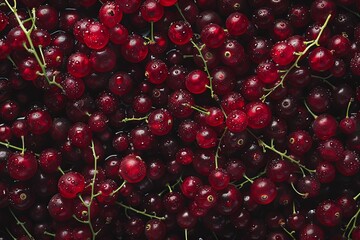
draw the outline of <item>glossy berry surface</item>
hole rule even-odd
[[[145,164],[140,157],[134,154],[130,154],[130,155],[125,156],[121,161],[119,168],[119,173],[122,178],[126,181],[130,183],[136,183],[141,181],[146,175],[146,166]]]
[[[360,191],[360,103],[360,25],[359,20],[360,4],[358,0],[111,0],[104,1],[90,0],[5,0],[0,2],[0,239],[79,240],[88,239],[171,240],[186,239],[311,240],[360,239]]]

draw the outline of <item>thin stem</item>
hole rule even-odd
[[[95,232],[91,222],[91,205],[93,201],[94,197],[95,188],[95,184],[97,172],[97,162],[99,157],[97,155],[95,151],[95,148],[94,141],[91,141],[91,148],[94,160],[94,172],[93,177],[91,183],[91,192],[90,201],[87,207],[88,209],[88,224],[90,229],[92,233],[92,239],[95,240],[96,238],[96,232]]]
[[[301,52],[300,53],[296,53],[297,57],[295,61],[287,70],[281,71],[283,73],[280,77],[280,82],[270,89],[269,90],[266,94],[261,97],[260,100],[262,100],[264,102],[269,95],[279,87],[283,87],[284,83],[284,81],[288,75],[294,68],[298,68],[299,66],[298,64],[302,57],[314,46],[319,46],[319,40],[331,17],[331,14],[329,14],[320,31],[316,39],[308,42],[308,46]]]
[[[282,224],[281,227],[292,239],[296,240],[296,238],[292,235],[296,232],[293,231],[289,232]]]
[[[12,64],[15,69],[19,69],[18,68],[16,64],[13,59],[9,56],[7,56],[7,58]]]
[[[132,121],[140,121],[145,120],[147,122],[148,120],[147,119],[149,115],[146,115],[146,116],[138,118],[133,117],[131,118],[125,118],[120,121],[123,122],[124,122],[124,123]]]
[[[356,201],[360,196],[360,191],[353,199]]]
[[[26,235],[30,238],[28,239],[35,240],[35,239],[30,233],[25,226],[25,223],[19,221],[19,220],[11,209],[9,207],[9,210],[11,214],[14,218],[16,220],[16,224],[21,226],[21,228],[25,231]]]
[[[116,202],[116,204],[121,206],[127,210],[130,210],[137,213],[150,218],[155,218],[159,220],[165,220],[165,217],[161,217],[154,215],[146,213],[145,209],[144,211],[142,211],[138,210],[130,206],[128,206],[120,202]]]
[[[296,212],[296,208],[294,200],[292,203],[292,209],[294,215]]]
[[[50,236],[55,237],[55,235],[56,234],[52,233],[46,231],[45,230],[44,235],[46,235]]]
[[[243,176],[246,180],[239,184],[235,185],[238,188],[242,188],[245,184],[250,182],[251,184],[255,178],[256,179],[260,177],[266,173],[266,170],[265,170],[261,172],[257,175],[251,178],[248,177],[244,174]]]
[[[262,147],[264,152],[266,152],[266,149],[268,149],[279,155],[283,160],[284,158],[297,165],[302,169],[305,170],[311,174],[315,172],[315,170],[308,169],[305,165],[301,164],[299,161],[294,159],[288,155],[287,156],[287,151],[281,152],[275,148],[275,147],[272,139],[271,144],[271,145],[266,144],[263,140],[259,139],[256,135],[249,130],[247,131],[257,140],[260,147]]]
[[[17,240],[17,238],[12,234],[8,228],[6,228],[7,233],[8,233],[13,240]]]
[[[200,47],[191,39],[190,41],[192,44],[197,50],[199,54],[196,56],[199,56],[201,59],[204,65],[204,70],[206,73],[209,80],[209,84],[208,88],[210,89],[210,93],[212,98],[215,98],[215,94],[214,94],[212,81],[213,79],[209,71],[208,64],[207,66],[207,61],[204,57],[202,53],[203,45]],[[175,6],[180,14],[184,21],[188,21],[187,20],[179,6],[177,2],[175,5]]]
[[[192,40],[189,41],[192,43],[192,44],[197,50],[199,54],[197,55],[202,61],[204,65],[204,71],[206,72],[207,76],[208,80],[209,78],[209,83],[208,87],[210,91],[211,97],[214,98],[215,96],[213,89],[213,84],[212,82],[213,78],[210,73],[207,63],[207,61],[204,57],[202,53],[202,50],[204,45],[200,47]]]
[[[195,106],[191,105],[190,105],[186,103],[184,103],[183,106],[185,106],[190,107],[190,108],[195,110],[196,111],[197,111],[206,115],[210,115],[210,112],[206,109],[200,106],[194,105]]]
[[[294,191],[299,195],[304,198],[307,198],[308,196],[308,194],[306,193],[302,193],[298,191],[295,187],[293,183],[291,183],[291,186]]]
[[[152,20],[150,23],[150,43],[155,43],[154,36],[154,23]]]
[[[188,229],[185,229],[184,232],[185,236],[185,240],[188,240]]]
[[[25,149],[25,143],[24,136],[21,136],[22,146],[21,155],[24,155]]]
[[[221,148],[222,139],[223,139],[227,131],[227,127],[226,126],[219,140],[219,142],[216,150],[215,157],[215,169],[219,168],[218,167],[218,164],[219,152]]]
[[[115,190],[110,194],[111,196],[118,192],[120,190],[122,190],[120,189],[124,187],[123,186],[128,182],[124,180],[122,184]]]
[[[354,228],[356,227],[357,219],[360,213],[360,208],[359,208],[355,215],[350,219],[346,226],[343,234],[344,237],[346,233],[349,229],[351,226],[351,228],[347,235],[348,239],[350,239],[351,234]]]
[[[348,105],[347,106],[346,114],[346,118],[349,118],[349,113],[351,104],[354,100],[352,97],[349,101]]]
[[[22,152],[23,150],[24,149],[13,145],[12,146],[9,142],[3,143],[5,142],[0,142],[0,145],[2,145],[6,147],[7,148],[9,148],[20,151]],[[24,152],[26,150],[25,148]]]
[[[247,181],[248,182],[253,183],[254,182],[251,178],[247,177],[247,176],[245,173],[243,176]]]
[[[356,12],[345,6],[341,5],[339,5],[340,7],[351,13],[360,18],[360,13]]]
[[[175,6],[177,9],[179,13],[185,22],[186,20],[187,22],[187,20],[183,14],[182,11],[179,6],[177,2],[175,5]]]
[[[63,176],[65,173],[59,165],[58,169],[61,173]]]
[[[170,185],[169,184],[168,182],[166,185],[168,188],[169,192],[172,192],[173,191]]]
[[[304,104],[309,113],[313,116],[313,117],[315,120],[318,116],[313,113],[307,104],[305,100],[304,99]]]
[[[89,221],[85,220],[85,221],[80,219],[76,217],[76,215],[71,216],[77,221],[84,224],[89,224]]]
[[[19,24],[19,26],[21,29],[25,34],[29,47],[27,47],[25,42],[25,49],[33,55],[40,66],[42,75],[44,76],[50,85],[54,85],[58,87],[63,90],[62,86],[59,84],[53,81],[51,81],[47,75],[45,63],[41,58],[36,50],[31,38],[31,33],[36,27],[35,23],[36,17],[35,8],[33,8],[30,14],[32,23],[31,27],[27,30],[24,25],[17,12],[16,4],[16,0],[14,0],[14,6],[10,6],[12,5],[7,1],[9,0],[5,0],[5,2],[9,9],[13,12],[16,19]],[[39,51],[41,51],[41,48],[39,48]]]

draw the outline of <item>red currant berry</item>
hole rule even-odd
[[[32,178],[35,174],[38,168],[38,164],[36,159],[33,153],[27,151],[24,153],[14,153],[10,155],[7,161],[7,169],[10,176],[12,178],[16,180],[24,181]]]
[[[122,159],[119,168],[119,175],[126,181],[130,183],[137,183],[141,181],[145,178],[146,174],[146,165],[144,161],[142,160],[140,156],[133,154],[129,154]]]
[[[58,189],[61,196],[65,198],[72,199],[74,198],[85,189],[85,180],[83,175],[77,172],[68,172],[61,176],[58,182]]]
[[[226,125],[228,129],[232,132],[237,133],[244,131],[248,125],[248,118],[246,114],[241,110],[234,110],[229,113],[226,119]]]
[[[108,44],[110,36],[108,29],[101,23],[99,22],[91,22],[87,27],[85,31],[83,36],[84,42],[90,49],[99,50],[103,48]]]
[[[275,184],[269,179],[267,178],[257,178],[252,184],[250,188],[250,193],[255,202],[262,205],[266,205],[274,201],[275,197],[277,196],[277,192]]]
[[[295,50],[293,46],[285,42],[277,42],[272,48],[270,53],[273,61],[281,66],[285,66],[293,62],[295,58]]]
[[[177,45],[184,45],[186,44],[190,41],[193,36],[193,32],[191,28],[191,26],[188,22],[180,21],[176,21],[178,22],[173,22],[169,27],[168,32],[168,36],[171,41],[172,42]]]

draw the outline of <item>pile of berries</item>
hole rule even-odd
[[[0,239],[31,240],[98,240],[125,239],[176,240],[180,239],[227,240],[329,240],[360,240],[360,0],[35,0],[0,0]]]

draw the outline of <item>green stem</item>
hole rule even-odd
[[[281,227],[292,239],[296,240],[296,239],[293,235],[295,232],[294,231],[290,232],[282,225],[281,224]]]
[[[213,89],[213,81],[212,83],[213,78],[210,73],[207,63],[207,61],[204,57],[202,53],[202,51],[203,47],[199,47],[193,40],[189,41],[192,43],[193,47],[195,47],[199,54],[197,55],[202,61],[204,65],[204,71],[206,72],[207,76],[208,80],[209,78],[209,83],[208,87],[210,91],[211,97],[214,98],[215,98],[215,95]]]
[[[215,169],[219,168],[218,167],[218,164],[219,152],[221,148],[222,139],[223,139],[227,131],[227,127],[226,126],[219,140],[219,142],[216,150],[215,157]]]
[[[288,155],[287,156],[287,151],[281,152],[275,148],[273,141],[272,139],[271,144],[271,145],[266,144],[263,140],[259,139],[256,135],[249,130],[247,131],[257,140],[260,147],[262,147],[264,152],[266,152],[266,149],[268,149],[279,155],[283,160],[284,158],[291,162],[295,164],[302,169],[305,170],[311,174],[317,171],[309,169],[304,165],[299,162],[301,161],[299,161],[294,159]]]
[[[11,214],[14,218],[16,220],[16,224],[21,226],[21,227],[25,232],[27,236],[28,236],[30,240],[35,240],[35,239],[30,233],[25,226],[25,223],[19,221],[19,220],[11,209],[9,207],[9,210]]]
[[[91,222],[91,205],[93,201],[94,197],[95,189],[95,184],[97,172],[97,162],[99,157],[96,155],[94,141],[92,141],[91,144],[91,148],[94,159],[94,172],[93,177],[91,183],[91,191],[90,202],[87,206],[88,210],[88,223],[90,230],[92,233],[92,239],[95,240],[96,238],[97,233],[95,232]]]
[[[8,228],[6,228],[7,233],[8,233],[13,240],[17,240],[17,238],[12,234]]]
[[[56,82],[48,78],[46,70],[45,61],[42,61],[42,60],[36,50],[31,38],[31,32],[36,28],[35,21],[36,17],[35,8],[32,9],[30,15],[30,19],[31,17],[32,24],[29,30],[26,29],[17,12],[16,4],[16,0],[14,0],[14,6],[11,5],[8,1],[9,0],[5,0],[5,2],[9,9],[13,12],[16,19],[19,24],[19,26],[25,34],[29,45],[29,48],[25,47],[27,49],[29,53],[33,54],[41,69],[42,74],[50,85],[54,85],[63,90],[62,86]],[[39,51],[41,51],[41,48],[39,48]],[[25,45],[26,46],[26,42]]]
[[[9,56],[7,56],[7,58],[12,64],[15,69],[19,69],[18,68],[16,64],[13,59]]]
[[[186,103],[184,103],[183,106],[186,106],[196,111],[197,111],[206,115],[210,115],[210,112],[206,109],[200,106],[194,105],[195,106],[191,105],[190,105]]]
[[[55,237],[55,235],[56,234],[52,233],[46,231],[45,230],[44,235],[46,235],[50,236]]]
[[[173,192],[173,191],[170,185],[169,184],[168,182],[166,185],[168,188],[169,192]]]
[[[313,117],[315,120],[318,116],[313,113],[307,104],[305,100],[304,99],[304,104],[309,113],[313,116]]]
[[[346,118],[349,118],[349,113],[351,104],[354,100],[352,97],[349,101],[348,105],[347,106],[346,114]]]
[[[291,186],[294,191],[299,195],[304,198],[307,198],[308,196],[308,194],[306,193],[302,193],[298,191],[295,187],[293,183],[291,183]]]
[[[265,170],[261,172],[257,175],[251,178],[250,178],[246,175],[244,174],[243,176],[246,180],[242,182],[239,184],[235,185],[235,187],[239,188],[239,189],[243,187],[245,184],[251,182],[249,183],[253,183],[253,180],[258,178],[265,174],[266,172],[266,170]]]
[[[349,8],[342,5],[339,5],[340,7],[351,13],[360,18],[360,13],[354,11]]]
[[[150,41],[151,45],[153,43],[155,43],[154,36],[154,23],[152,20],[150,23]]]
[[[65,173],[59,165],[58,169],[61,173],[63,176]]]
[[[22,146],[21,155],[24,155],[25,151],[25,143],[24,136],[21,136]]]
[[[20,151],[22,152],[23,150],[24,149],[10,144],[9,142],[5,143],[4,142],[0,142],[0,145],[2,145],[6,147],[7,148],[9,148]],[[25,148],[24,152],[26,150]]]
[[[137,213],[150,218],[155,218],[159,220],[165,220],[165,217],[158,217],[158,216],[146,213],[146,211],[141,211],[134,208],[130,206],[128,206],[120,202],[116,202],[117,205],[121,206],[127,210],[130,210]]]
[[[319,33],[316,39],[308,42],[308,46],[302,52],[295,54],[298,56],[297,57],[294,63],[286,70],[283,73],[280,77],[281,81],[272,88],[264,95],[259,99],[261,100],[264,102],[269,95],[279,87],[284,85],[284,81],[288,75],[294,68],[298,68],[299,66],[298,64],[302,57],[314,46],[319,46],[319,40],[331,17],[331,14],[329,14],[322,27],[321,28]]]
[[[254,181],[245,174],[242,176],[248,181],[246,182],[250,182],[252,184]]]
[[[146,116],[138,118],[133,117],[131,118],[125,118],[120,121],[123,122],[124,122],[124,123],[132,121],[140,121],[145,120],[147,123],[147,119],[149,115],[146,115]]]
[[[177,9],[179,13],[185,22],[186,20],[187,22],[187,20],[183,14],[182,11],[179,6],[177,2],[175,5],[175,6]]]
[[[356,201],[360,196],[360,191],[353,199]]]
[[[188,240],[188,229],[185,229],[184,232],[185,236],[185,240]]]
[[[353,230],[356,226],[358,215],[359,217],[360,212],[360,208],[359,208],[355,215],[350,219],[346,226],[344,231],[343,236],[345,236],[346,232],[349,230],[347,235],[348,239],[352,239],[350,237]],[[350,231],[349,229],[351,227]]]
[[[296,208],[294,200],[292,203],[292,209],[294,215],[296,212]]]
[[[208,64],[207,66],[207,61],[204,57],[202,53],[202,51],[203,47],[199,47],[191,38],[191,42],[193,46],[194,47],[195,47],[199,54],[196,56],[199,56],[201,59],[204,65],[204,70],[206,73],[209,80],[209,84],[208,88],[210,89],[210,93],[212,98],[215,98],[215,94],[214,94],[212,81],[213,79],[209,71]],[[177,10],[183,19],[184,21],[188,21],[187,20],[179,6],[177,2],[175,5],[175,6],[177,9]]]
[[[124,180],[122,184],[115,190],[109,195],[114,195],[116,193],[120,190],[122,190],[120,189],[124,187],[123,186],[128,182]]]

